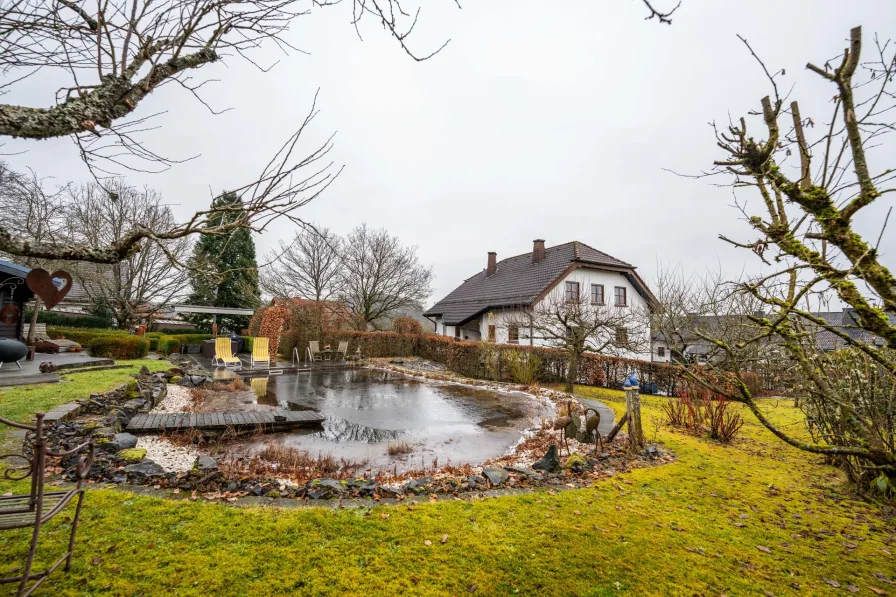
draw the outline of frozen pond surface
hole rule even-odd
[[[306,429],[257,440],[247,446],[250,450],[259,449],[270,441],[307,451],[312,455],[325,454],[351,461],[366,461],[375,468],[417,468],[424,464],[429,467],[437,457],[439,464],[477,464],[504,453],[516,444],[525,429],[539,424],[542,418],[554,414],[551,406],[523,392],[502,392],[449,383],[423,381],[392,372],[370,369],[349,369],[345,370],[326,370],[250,380],[253,392],[222,394],[207,402],[202,410],[250,410],[272,408],[308,409],[319,411],[327,418],[318,429]],[[398,456],[388,455],[388,446],[400,442],[410,445],[412,452]]]

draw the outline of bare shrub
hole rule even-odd
[[[695,384],[691,384],[683,390],[680,398],[667,401],[661,407],[665,418],[664,422],[669,426],[679,428],[698,435],[706,434],[711,438],[723,443],[729,443],[735,439],[745,422],[741,414],[729,410],[731,402],[723,397]]]
[[[395,456],[407,454],[412,452],[413,448],[411,444],[405,441],[397,441],[389,444],[387,448],[387,453],[391,456]]]
[[[541,359],[535,354],[518,351],[511,351],[506,353],[505,360],[513,380],[517,383],[529,386],[536,384],[539,380],[542,363]]]

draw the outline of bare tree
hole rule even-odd
[[[164,308],[188,292],[187,271],[170,266],[171,261],[182,262],[189,256],[191,248],[190,239],[182,237],[153,243],[147,240],[141,250],[114,264],[73,263],[72,272],[81,281],[88,296],[93,302],[106,304],[119,327],[124,328],[137,323],[141,318]],[[118,179],[107,184],[106,190],[95,184],[89,184],[71,190],[67,213],[69,236],[73,241],[93,246],[115,244],[135,226],[161,230],[174,227],[175,220],[170,208],[163,203],[161,195],[149,188],[137,189]],[[109,202],[107,194],[111,190],[118,199]]]
[[[310,226],[298,231],[290,243],[281,241],[278,249],[271,251],[267,258],[269,265],[261,269],[260,282],[263,290],[275,297],[292,298],[302,298],[318,301],[329,300],[337,294],[341,263],[340,250],[342,240],[328,228]]]
[[[145,147],[138,138],[151,115],[136,115],[144,99],[166,85],[176,83],[200,100],[199,89],[213,80],[192,81],[201,68],[229,57],[244,59],[264,70],[274,65],[257,65],[252,58],[253,51],[268,44],[287,52],[293,48],[283,35],[296,17],[312,14],[307,5],[296,0],[132,0],[112,0],[92,6],[77,0],[0,0],[0,94],[41,70],[69,80],[48,108],[0,104],[0,136],[41,139],[71,135],[95,178],[109,173],[108,166],[147,170],[146,162],[167,168],[173,161]],[[28,239],[8,229],[5,221],[0,224],[0,251],[19,257],[113,264],[127,258],[146,246],[197,234],[226,234],[240,227],[261,233],[272,220],[283,217],[303,225],[295,211],[320,194],[338,175],[325,160],[333,137],[303,159],[292,158],[301,134],[317,113],[314,105],[296,133],[290,136],[255,180],[235,190],[244,203],[241,218],[221,218],[215,209],[197,212],[186,221],[160,231],[138,225],[111,245],[87,245]],[[362,20],[371,17],[390,33],[407,53],[420,61],[433,55],[417,56],[407,42],[419,14],[406,13],[396,0],[353,0],[353,25],[359,33]],[[335,3],[313,0],[312,7],[323,7]],[[227,222],[218,226],[208,225],[215,220]]]
[[[737,202],[757,236],[744,242],[721,237],[731,244],[748,249],[771,267],[771,272],[735,286],[767,306],[768,314],[749,317],[758,329],[752,338],[735,342],[718,339],[718,348],[734,357],[743,345],[773,340],[786,351],[815,409],[806,413],[811,417],[833,417],[832,423],[814,427],[819,431],[814,442],[803,441],[771,422],[764,414],[746,384],[736,358],[729,359],[731,370],[717,383],[691,371],[692,378],[729,398],[745,403],[764,426],[790,445],[847,463],[858,479],[876,478],[878,484],[895,490],[896,468],[893,427],[879,424],[893,398],[887,394],[896,374],[896,278],[877,250],[886,228],[889,212],[880,212],[882,224],[879,236],[867,239],[855,229],[854,217],[880,203],[880,198],[896,189],[890,186],[896,174],[887,166],[874,173],[868,149],[883,142],[896,125],[889,116],[896,105],[893,83],[896,67],[893,44],[876,42],[872,59],[861,63],[863,44],[861,27],[850,31],[850,43],[840,56],[819,66],[809,63],[806,68],[833,86],[831,120],[816,128],[816,119],[802,115],[796,100],[787,105],[778,93],[778,81],[784,70],[771,73],[757,56],[774,94],[760,101],[765,139],[747,129],[746,117],[717,133],[718,145],[728,156],[716,162],[717,173],[733,177],[734,187],[751,189],[761,200],[758,213]],[[877,393],[857,392],[854,384],[840,384],[844,360],[816,351],[813,340],[822,332],[836,338],[845,351],[864,360],[891,384],[876,383]],[[812,311],[811,303],[833,297],[848,305],[854,314],[852,327],[832,322]],[[837,428],[842,434],[824,431]]]
[[[590,296],[583,290],[571,295],[568,291],[556,289],[529,310],[509,315],[504,318],[506,328],[514,327],[518,331],[528,332],[532,339],[546,345],[566,352],[568,359],[566,379],[566,391],[571,392],[578,377],[579,366],[582,356],[587,352],[615,356],[624,356],[648,350],[650,345],[649,326],[649,314],[633,306],[618,306],[606,304],[594,305]]]
[[[58,242],[64,235],[66,221],[64,195],[63,190],[58,188],[51,190],[46,180],[42,178],[33,170],[29,170],[27,174],[15,172],[0,163],[0,209],[6,226],[26,242],[33,243]],[[36,323],[41,304],[41,299],[35,295],[35,302],[27,335],[29,345],[33,342],[34,327]],[[43,259],[29,258],[25,263],[28,267],[55,270],[56,262]]]
[[[386,229],[373,230],[363,223],[348,234],[343,244],[341,274],[339,278],[339,295],[365,327],[370,326],[376,327],[381,319],[400,309],[422,303],[431,294],[432,268],[420,264],[416,254],[416,247],[402,246],[398,238],[390,235]]]

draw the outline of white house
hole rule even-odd
[[[590,297],[595,307],[609,305],[615,308],[646,314],[659,303],[632,265],[577,241],[546,248],[542,239],[534,240],[532,252],[497,261],[495,252],[488,252],[487,267],[466,280],[457,288],[423,314],[434,322],[436,334],[467,340],[487,340],[502,343],[519,343],[541,346],[549,344],[517,323],[556,293],[574,293]],[[645,336],[630,344],[641,346],[637,351],[623,352],[622,356],[644,360],[665,360],[653,357],[649,326],[641,327]]]

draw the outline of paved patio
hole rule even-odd
[[[59,381],[59,371],[84,367],[111,365],[115,364],[111,359],[91,357],[84,352],[78,353],[69,353],[51,354],[37,353],[33,361],[21,360],[21,369],[17,367],[15,363],[4,363],[0,369],[0,386],[8,386],[41,383],[53,383]],[[57,365],[57,372],[51,373],[41,373],[38,368],[42,362],[52,362]]]

